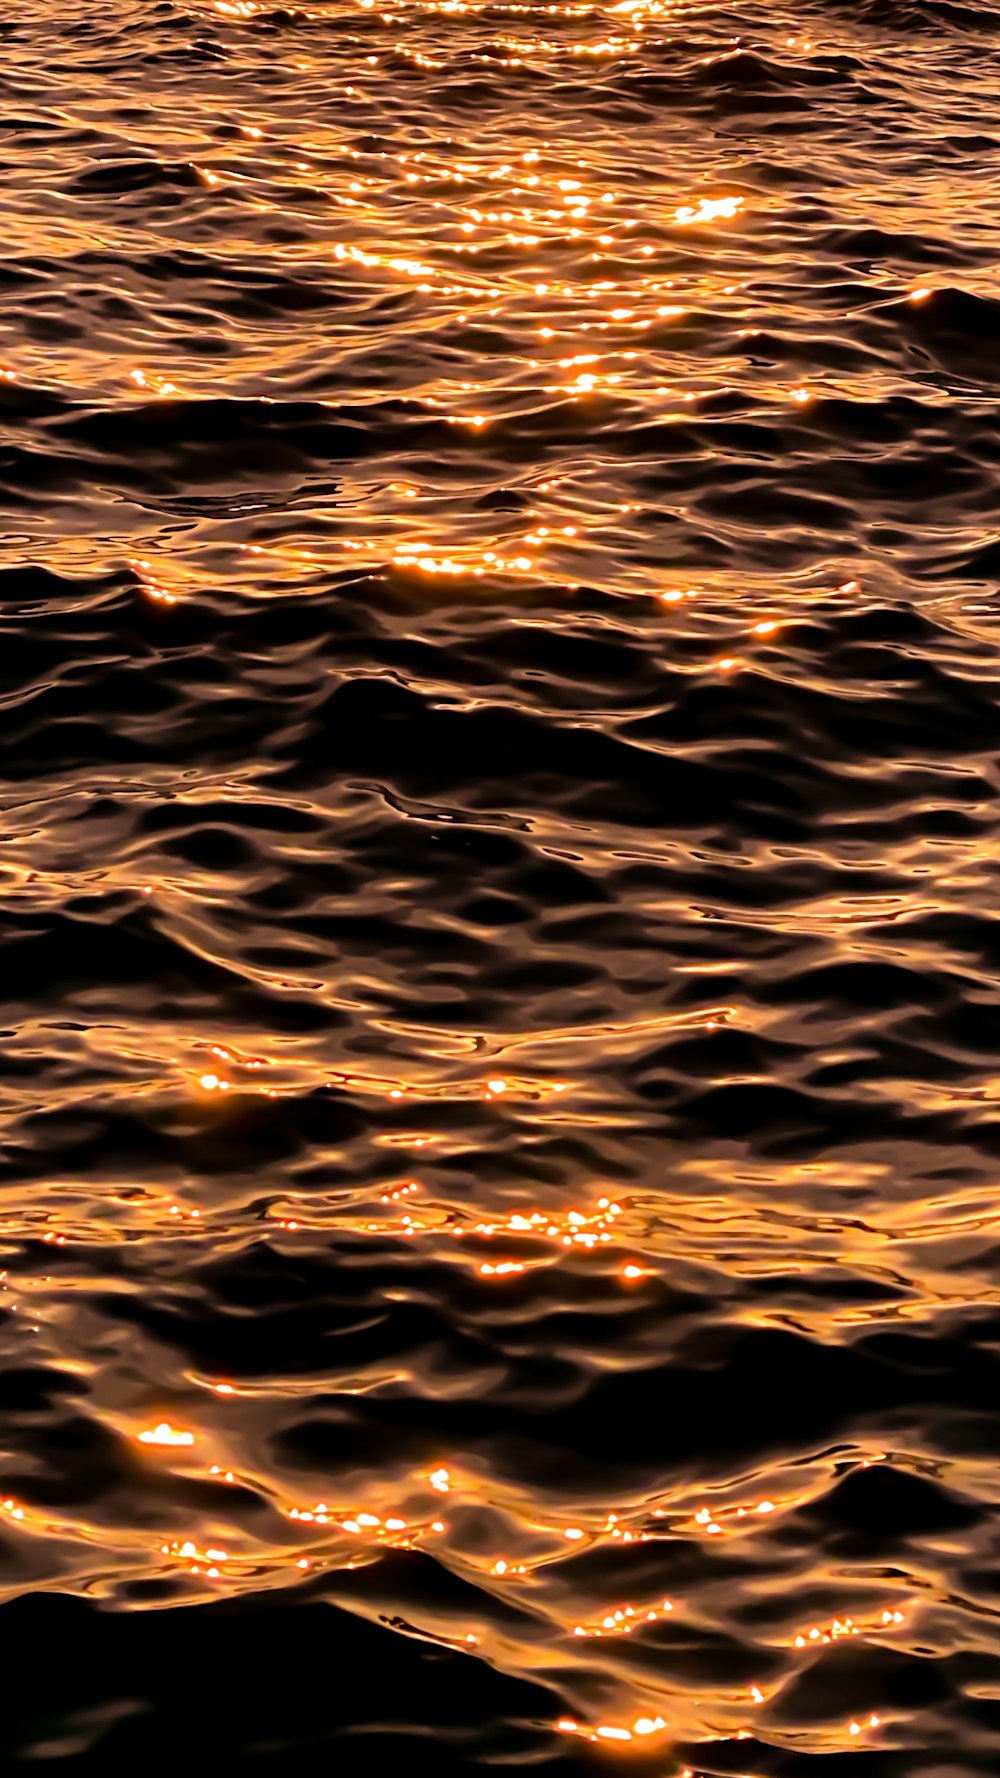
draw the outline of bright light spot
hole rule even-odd
[[[675,212],[675,220],[682,225],[705,223],[720,219],[734,219],[743,207],[745,200],[741,197],[728,197],[719,199],[702,199],[697,206],[690,205],[679,207]]]
[[[194,1442],[194,1436],[191,1432],[175,1430],[166,1422],[162,1422],[153,1429],[141,1431],[138,1435],[139,1442],[150,1445],[165,1446],[191,1446]]]

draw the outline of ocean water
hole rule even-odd
[[[0,1578],[5,1768],[377,1773],[654,1773],[660,1778],[975,1778],[1000,1771],[1000,806],[1000,279],[1000,12],[969,0],[803,0],[802,5],[351,0],[282,7],[246,0],[16,0],[0,23],[0,983]]]

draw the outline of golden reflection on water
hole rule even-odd
[[[160,764],[37,782],[6,808],[0,882],[13,908],[50,914],[77,895],[121,894],[161,938],[272,1001],[312,996],[329,1030],[216,1013],[209,988],[160,1010],[89,989],[59,1025],[44,1011],[9,1035],[5,1114],[13,1129],[42,1114],[36,1075],[55,1069],[48,1108],[149,1117],[163,1138],[161,1181],[54,1171],[2,1199],[3,1301],[55,1370],[86,1382],[93,1413],[144,1466],[142,1512],[118,1500],[116,1523],[3,1499],[4,1525],[29,1551],[9,1590],[64,1587],[125,1604],[128,1584],[163,1580],[171,1603],[331,1578],[419,1548],[468,1584],[470,1622],[429,1600],[423,1637],[567,1693],[551,1731],[620,1752],[754,1739],[805,1754],[837,1753],[893,1732],[890,1708],[800,1723],[777,1706],[819,1650],[857,1639],[916,1647],[924,1610],[943,1609],[933,1552],[878,1565],[817,1554],[807,1516],[843,1476],[915,1461],[864,1437],[797,1455],[769,1452],[720,1478],[681,1461],[675,1475],[573,1487],[567,1507],[463,1451],[355,1469],[350,1497],[295,1495],[270,1438],[313,1393],[390,1400],[414,1378],[395,1351],[348,1370],[204,1376],[149,1330],[95,1329],[90,1264],[105,1246],[122,1262],[104,1283],[125,1302],[153,1274],[173,1308],[188,1314],[212,1262],[260,1242],[289,1270],[333,1239],[346,1276],[384,1268],[357,1304],[358,1325],[434,1294],[491,1356],[466,1377],[429,1340],[423,1388],[448,1404],[498,1387],[544,1315],[557,1342],[577,1303],[635,1344],[594,1336],[591,1377],[650,1371],[664,1355],[658,1313],[684,1318],[699,1291],[744,1327],[781,1327],[833,1347],[859,1327],[897,1330],[998,1300],[983,1249],[1000,1222],[990,1169],[924,1192],[917,1210],[884,1154],[798,1160],[695,1139],[671,1147],[605,1089],[604,1065],[636,1066],[657,1047],[736,1034],[807,1049],[812,1007],[781,1009],[763,946],[731,1004],[731,960],[677,952],[661,969],[698,990],[667,1012],[648,956],[637,1005],[553,990],[518,1026],[511,1001],[477,1032],[463,1025],[461,979],[430,1010],[382,958],[294,943],[277,913],[263,945],[241,932],[225,870],[179,858],[155,827],[82,853],[75,824],[101,800],[281,809],[361,828],[389,794],[358,776],[353,804],[269,786],[269,762],[194,775]],[[46,257],[56,282],[98,253],[130,318],[4,339],[3,402],[28,388],[119,416],[126,464],[137,413],[163,485],[132,495],[93,449],[87,494],[59,485],[38,533],[53,572],[121,575],[129,611],[180,677],[195,635],[238,652],[241,625],[283,601],[392,595],[378,622],[392,644],[428,643],[422,692],[454,706],[446,653],[474,613],[497,608],[506,634],[574,637],[585,609],[608,650],[628,642],[678,698],[694,683],[707,699],[830,690],[801,633],[895,588],[892,550],[870,569],[861,540],[834,527],[819,559],[786,573],[718,552],[696,568],[671,541],[720,467],[710,423],[730,410],[748,430],[779,423],[802,463],[825,463],[846,415],[899,397],[896,363],[773,349],[773,281],[802,273],[786,178],[795,149],[776,136],[765,177],[738,137],[689,117],[660,138],[584,103],[614,73],[651,69],[685,32],[715,31],[699,67],[741,62],[710,6],[667,0],[539,6],[416,0],[292,8],[304,30],[252,38],[271,0],[204,0],[247,60],[248,78],[201,69],[192,92],[126,65],[113,103],[93,76],[60,100],[79,138],[66,179],[130,157],[165,167],[185,203],[160,212],[74,186],[53,203],[51,168],[32,162],[8,214],[10,258]],[[889,963],[895,916],[916,919],[934,885],[994,893],[993,840],[970,826],[939,843],[826,836],[762,848],[698,833],[699,862],[738,871],[815,866],[840,886],[771,905],[682,906],[684,934],[713,922]],[[668,833],[533,810],[516,781],[501,813],[553,857],[636,870],[628,912],[652,931],[678,911],[641,868],[688,857]],[[836,293],[838,327],[867,326],[883,304],[933,317],[940,279],[859,249],[851,286]],[[919,237],[955,218],[984,228],[994,198],[958,174],[946,202],[924,171],[896,200],[898,228]],[[901,1071],[861,1079],[858,1101],[972,1116],[997,1088],[910,1079]],[[254,1143],[337,1094],[366,1112],[365,1136],[319,1137],[305,1161],[292,1143],[257,1174]],[[434,77],[491,80],[498,97],[453,123],[433,100],[396,129],[386,89]],[[399,921],[448,928],[414,875],[365,862],[365,893]],[[702,1648],[740,1635],[762,1668],[748,1683],[710,1665],[689,1685],[670,1668],[673,1633]],[[204,446],[216,403],[252,405],[256,454],[245,471]],[[939,595],[956,659],[995,636],[995,612]],[[246,301],[181,303],[182,272],[208,276],[220,244]],[[838,226],[863,229],[880,206],[878,175],[861,168],[842,194]],[[803,69],[837,48],[775,18],[767,43]],[[289,641],[287,668],[303,709],[332,668]],[[655,473],[673,454],[698,460],[689,496],[660,500]],[[591,733],[608,707],[603,687],[584,678],[567,720]],[[580,83],[560,130],[526,78]],[[830,1067],[855,1057],[859,1035],[847,1022],[821,1035]],[[312,35],[334,16],[351,26],[350,53],[329,57]],[[561,1137],[588,1157],[570,1194],[551,1155]],[[508,697],[488,658],[463,708]],[[275,841],[276,874],[309,860],[292,826]],[[149,263],[168,251],[177,259],[169,306],[159,302]],[[252,275],[287,280],[286,310],[255,297]],[[751,1064],[704,1073],[709,1085],[761,1084]],[[864,705],[873,695],[861,668],[837,690]],[[789,1299],[744,1296],[746,1284],[778,1279]],[[350,444],[381,425],[388,442],[374,458]],[[726,751],[709,725],[684,758]],[[799,1287],[814,1278],[852,1284],[844,1299]],[[928,377],[925,421],[952,392]],[[26,1246],[37,1241],[59,1272],[39,1274]],[[136,703],[132,739],[160,720]],[[409,1282],[416,1248],[434,1286]],[[891,864],[904,888],[866,884]],[[678,1560],[666,1597],[656,1559]]]

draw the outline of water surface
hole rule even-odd
[[[1000,1768],[998,775],[1000,15],[984,5],[876,0],[787,4],[258,4],[256,0],[22,0],[3,20],[0,314],[0,879],[2,883],[0,1537],[7,1763],[107,1773],[116,1760],[197,1759],[220,1771],[607,1771],[797,1778],[977,1778]]]

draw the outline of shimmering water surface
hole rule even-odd
[[[0,506],[2,887],[0,1533],[6,1762],[107,1773],[120,1758],[296,1773],[501,1770],[957,1778],[1000,1770],[998,665],[1000,542],[1000,15],[985,5],[874,0],[766,4],[337,2],[276,10],[253,0],[17,0],[1,21]]]

